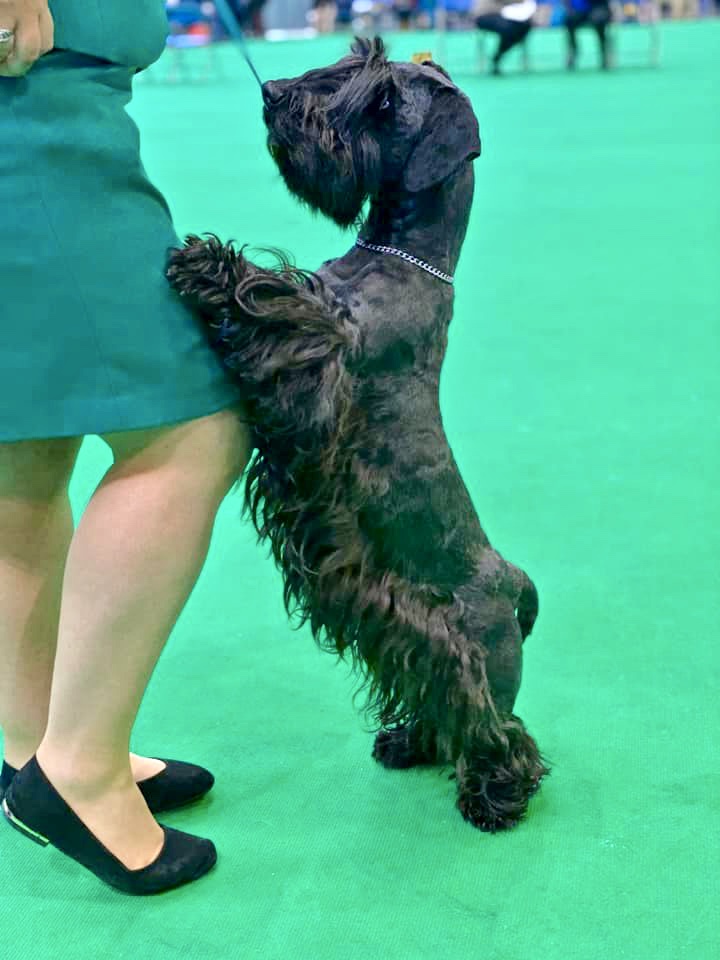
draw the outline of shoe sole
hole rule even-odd
[[[2,802],[3,813],[10,825],[16,830],[37,844],[44,848],[50,845],[50,840],[26,825],[13,814],[4,798]],[[209,872],[214,868],[217,862],[217,856],[214,854],[203,863],[199,864],[196,872],[173,887],[156,891],[151,895],[158,895],[195,881]],[[127,890],[121,890],[127,894]]]
[[[3,812],[6,818],[12,827],[42,847],[48,846],[50,842],[48,838],[33,830],[17,818],[10,809],[5,798],[3,798],[2,805]]]

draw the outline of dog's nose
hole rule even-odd
[[[262,94],[264,103],[268,108],[276,105],[283,99],[283,91],[280,83],[276,81],[268,81],[262,85]]]

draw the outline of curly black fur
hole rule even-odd
[[[259,268],[229,244],[192,235],[171,256],[167,277],[204,317],[212,343],[242,391],[257,450],[246,480],[246,503],[260,537],[268,540],[283,574],[285,606],[309,624],[319,646],[351,661],[362,677],[367,711],[380,726],[373,756],[388,767],[454,762],[458,781],[458,804],[464,817],[483,830],[505,829],[522,819],[529,798],[548,771],[532,738],[512,711],[520,684],[522,645],[537,618],[537,592],[526,574],[503,559],[489,544],[459,474],[442,427],[438,401],[439,379],[452,309],[452,292],[415,268],[356,249],[313,274],[296,268],[281,256],[274,270]],[[270,150],[293,193],[339,222],[350,222],[370,197],[365,234],[375,241],[411,245],[415,254],[429,259],[426,243],[443,269],[453,269],[464,237],[473,185],[471,159],[480,153],[477,125],[466,98],[434,67],[390,64],[380,43],[358,44],[341,63],[291,81],[276,81],[265,94]]]
[[[488,742],[457,765],[458,807],[466,820],[488,832],[496,832],[514,827],[523,819],[527,809],[528,798],[538,790],[542,778],[549,773],[536,745],[519,718],[513,715],[502,724],[506,742],[499,744]]]
[[[438,763],[437,749],[432,736],[428,738],[422,736],[419,725],[416,721],[379,731],[376,736],[372,753],[373,757],[389,769],[405,769],[421,765],[434,765]]]
[[[290,191],[314,210],[321,211],[345,228],[356,223],[366,198],[377,192],[383,180],[383,159],[381,146],[376,135],[377,129],[389,120],[388,107],[382,109],[391,91],[392,75],[381,40],[367,41],[359,40],[354,44],[352,54],[333,67],[310,71],[299,82],[277,81],[266,84],[265,120],[271,126],[268,139],[269,149]]]

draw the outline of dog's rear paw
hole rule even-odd
[[[522,797],[518,795],[512,784],[503,784],[496,782],[482,784],[482,789],[476,792],[467,786],[458,790],[457,806],[465,820],[484,832],[494,833],[511,829],[518,825],[526,814],[528,796]]]
[[[542,780],[550,771],[541,761],[530,758],[524,767],[520,765],[494,766],[483,763],[476,767],[463,765],[457,776],[458,788],[457,806],[464,819],[482,831],[494,833],[514,828],[523,820],[527,812],[529,799],[538,791]]]
[[[434,749],[424,749],[415,724],[408,724],[389,729],[379,731],[376,737],[372,755],[375,759],[388,769],[406,769],[420,765],[431,765],[437,763],[437,758]]]

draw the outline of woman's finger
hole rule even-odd
[[[6,39],[0,41],[0,65],[11,53],[14,46],[14,35],[15,25],[9,22],[1,21],[0,24],[0,35],[9,31],[11,35]]]
[[[0,76],[4,76],[7,59],[12,53],[14,48],[14,35],[0,43]],[[12,30],[13,28],[9,26],[0,25],[0,30]]]
[[[41,53],[45,54],[54,48],[54,23],[50,10],[44,7],[40,14]]]
[[[10,54],[0,67],[0,75],[14,77],[23,76],[40,56],[42,46],[39,14],[35,14],[20,21],[15,28],[14,46]]]

